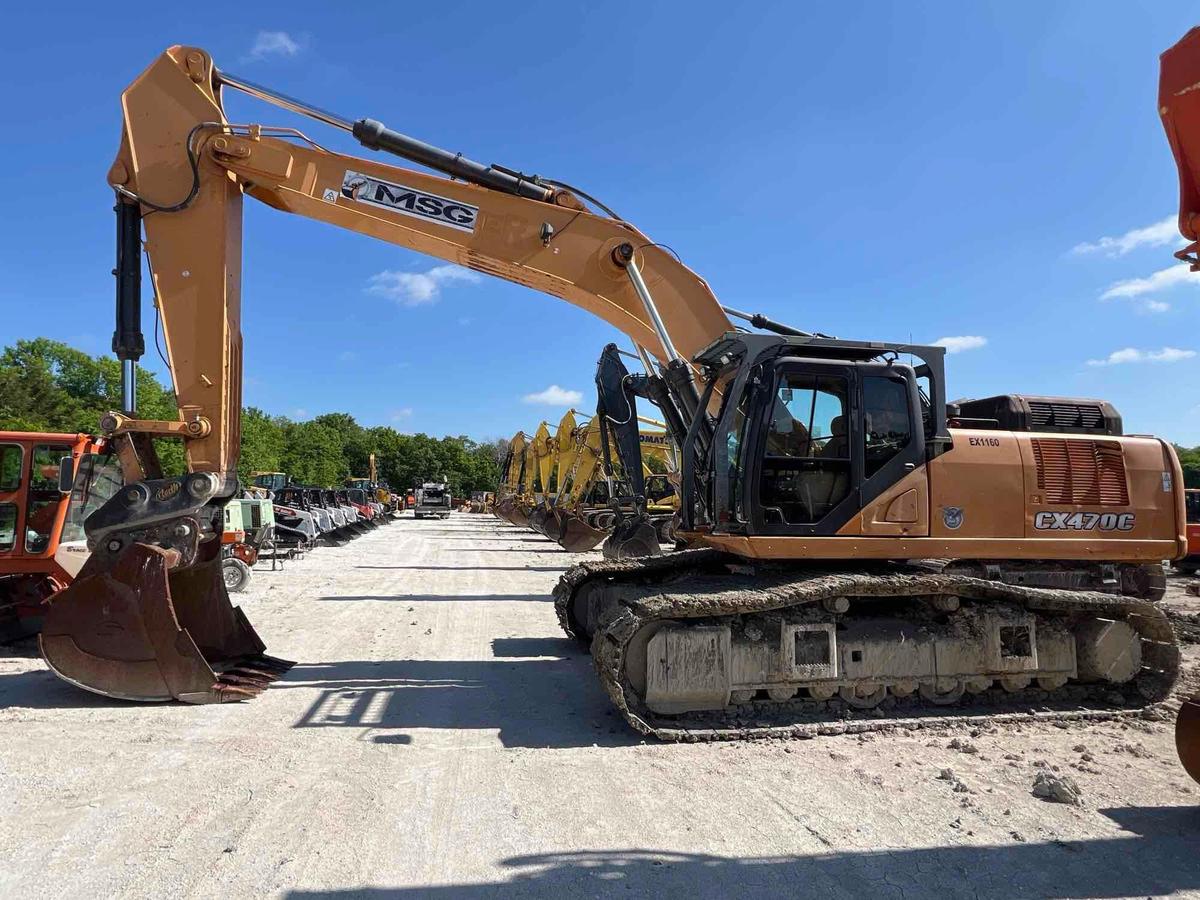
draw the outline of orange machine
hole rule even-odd
[[[1200,28],[1193,28],[1174,46],[1162,54],[1158,102],[1158,110],[1177,165],[1180,188],[1179,213],[1179,231],[1190,242],[1185,248],[1176,252],[1176,257],[1189,264],[1192,271],[1200,271],[1200,89]],[[1181,761],[1194,780],[1200,782],[1200,694],[1183,703],[1176,725],[1176,742]],[[1188,525],[1189,545],[1185,565],[1194,551],[1191,545],[1192,526]]]
[[[590,311],[625,334],[648,365],[644,375],[604,371],[605,411],[610,420],[634,423],[638,398],[657,405],[680,460],[678,539],[694,549],[665,556],[589,564],[567,571],[555,593],[556,609],[567,632],[589,639],[603,687],[634,728],[666,738],[745,736],[747,718],[793,733],[795,716],[896,702],[948,705],[980,692],[1024,708],[1071,684],[1073,702],[1143,704],[1166,696],[1177,678],[1179,651],[1166,616],[1152,603],[1164,590],[1161,561],[1185,552],[1182,473],[1168,442],[1124,435],[1112,407],[1098,401],[1012,396],[948,405],[943,348],[813,334],[721,305],[706,283],[666,248],[577,188],[432,147],[368,119],[351,121],[224,72],[199,48],[171,47],[122,95],[123,139],[108,178],[118,197],[118,351],[130,384],[142,342],[138,311],[143,230],[180,414],[168,423],[112,414],[104,431],[129,438],[118,449],[133,482],[87,520],[94,556],[48,615],[40,645],[51,668],[73,683],[117,697],[215,702],[253,696],[291,664],[265,656],[262,642],[225,593],[218,570],[221,509],[235,491],[241,403],[241,235],[244,198],[422,252],[544,292]],[[330,152],[292,128],[230,123],[221,96],[235,89],[353,134],[364,145],[453,177]],[[145,447],[150,434],[183,440],[188,472],[167,478]],[[623,433],[625,469],[640,471],[638,435]],[[760,331],[734,330],[730,315]]]
[[[83,540],[82,518],[68,523],[69,499],[75,471],[85,456],[97,450],[93,438],[84,434],[0,432],[0,639],[13,639],[40,631],[47,600],[70,584],[86,558],[87,550]]]
[[[1173,567],[1184,574],[1195,575],[1200,568],[1200,489],[1186,489],[1185,494],[1187,545],[1187,555],[1172,562]]]

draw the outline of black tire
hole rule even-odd
[[[251,580],[251,569],[241,560],[234,557],[228,557],[222,560],[222,574],[227,592],[236,593],[244,591]]]

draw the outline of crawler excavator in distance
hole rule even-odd
[[[679,539],[692,548],[665,556],[581,564],[566,572],[555,591],[556,608],[566,631],[589,641],[601,682],[632,728],[670,740],[803,733],[809,720],[885,704],[920,716],[970,697],[1019,711],[1060,701],[1089,708],[1118,693],[1127,708],[1165,698],[1178,676],[1179,650],[1169,622],[1154,602],[1165,589],[1161,561],[1185,552],[1182,470],[1168,442],[1123,434],[1110,406],[1092,401],[1007,397],[948,407],[941,346],[829,338],[720,305],[706,283],[669,251],[589,195],[564,183],[443,151],[366,119],[351,121],[220,70],[202,49],[176,46],[162,54],[122,94],[123,135],[108,179],[118,197],[118,353],[131,378],[140,350],[138,279],[143,229],[179,408],[177,422],[139,420],[128,388],[124,412],[105,419],[135,480],[86,521],[93,554],[81,575],[49,610],[41,640],[44,657],[59,675],[90,690],[133,698],[213,702],[253,696],[289,665],[272,657],[225,593],[217,566],[220,509],[236,489],[241,377],[241,207],[245,197],[485,272],[573,303],[612,324],[653,360],[654,371],[634,386],[657,405],[681,454]],[[234,89],[351,133],[363,144],[450,177],[327,151],[293,128],[230,123],[220,101]],[[183,440],[188,473],[166,478],[146,451],[149,434]],[[759,330],[735,330],[730,315]]]

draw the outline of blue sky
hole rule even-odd
[[[107,349],[112,327],[112,197],[103,179],[118,145],[118,94],[164,47],[194,43],[212,51],[218,66],[356,119],[364,116],[471,157],[575,183],[681,254],[727,304],[844,337],[924,341],[957,338],[948,370],[950,397],[1016,392],[1105,397],[1118,405],[1128,429],[1200,444],[1196,281],[1174,269],[1176,174],[1155,110],[1158,55],[1193,25],[1185,5],[1154,3],[843,4],[555,3],[358,4],[151,4],[24,4],[9,12],[3,84],[11,125],[0,151],[3,342],[46,334],[95,353]],[[405,430],[493,437],[558,419],[572,390],[590,407],[595,359],[616,331],[572,306],[517,286],[444,268],[436,261],[250,202],[246,206],[244,289],[246,401],[274,412],[304,417],[335,409]],[[299,124],[284,112],[240,98],[226,101],[232,120]],[[369,155],[347,136],[304,121],[311,136],[341,150]],[[163,369],[152,351],[144,364]]]

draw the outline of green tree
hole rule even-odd
[[[407,435],[385,426],[364,428],[348,413],[332,412],[301,423],[252,407],[243,410],[238,472],[245,483],[255,471],[283,471],[299,483],[327,486],[341,485],[348,476],[367,476],[371,454],[375,454],[378,477],[396,489],[407,489],[423,480],[448,478],[455,495],[495,489],[498,473],[495,443],[478,443],[465,436],[434,438],[424,434]],[[121,366],[113,356],[91,356],[60,342],[39,338],[19,341],[0,352],[0,429],[94,433],[103,414],[121,407]],[[146,369],[138,369],[138,416],[147,419],[173,420],[178,416],[174,393]],[[176,440],[155,441],[165,471],[170,474],[184,471],[183,442]]]
[[[1179,457],[1183,472],[1185,487],[1192,488],[1200,488],[1200,447],[1188,448],[1175,445],[1176,451]]]

